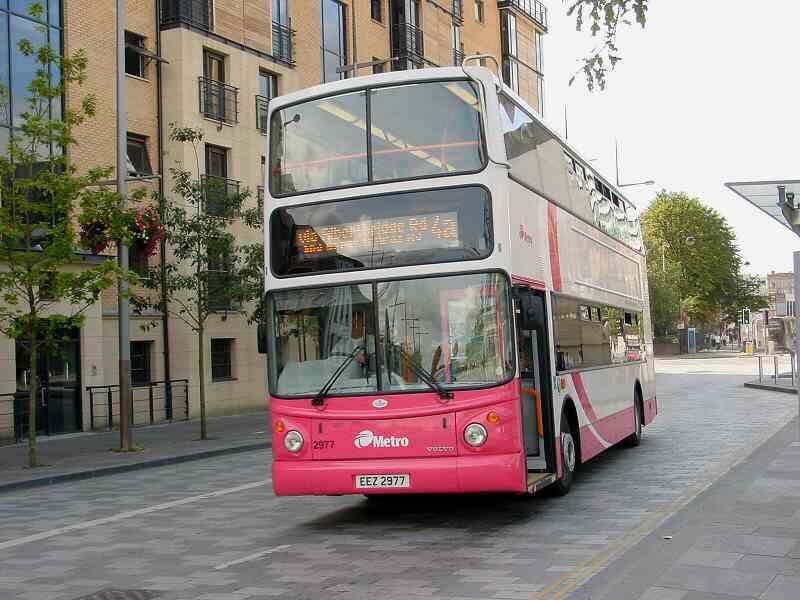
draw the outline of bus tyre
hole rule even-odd
[[[567,494],[571,487],[577,462],[577,450],[575,440],[568,420],[566,414],[562,414],[561,421],[561,462],[563,469],[563,476],[552,485],[552,492],[557,496],[562,496]]]
[[[626,445],[631,447],[635,447],[640,445],[642,437],[642,401],[639,393],[637,389],[634,400],[634,408],[635,428],[634,432],[624,440]]]

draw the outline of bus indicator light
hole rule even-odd
[[[487,415],[487,422],[493,425],[497,425],[499,424],[501,420],[499,415],[495,412],[494,411],[490,411]]]
[[[284,421],[279,420],[275,422],[275,427],[274,425],[275,430],[277,433],[281,433],[285,431],[285,426],[283,422]]]

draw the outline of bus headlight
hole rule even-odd
[[[303,437],[300,432],[295,430],[291,430],[286,433],[284,440],[284,444],[286,448],[289,452],[296,453],[300,452],[303,447],[304,441]]]
[[[464,439],[467,444],[473,447],[480,447],[485,443],[488,437],[487,430],[480,423],[471,423],[464,429]]]

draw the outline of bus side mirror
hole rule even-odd
[[[257,326],[257,347],[258,353],[263,354],[267,354],[267,328],[266,323],[259,322]]]

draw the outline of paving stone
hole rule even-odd
[[[726,552],[721,552],[709,550],[702,550],[693,548],[680,557],[678,563],[688,565],[727,568],[733,567],[743,556],[742,554]]]
[[[638,600],[683,600],[688,592],[685,590],[681,590],[672,588],[654,587],[650,587],[645,592]]]
[[[662,586],[703,592],[722,593],[736,596],[753,597],[757,596],[765,590],[774,578],[773,574],[740,572],[729,569],[724,569],[683,565],[674,565],[658,580],[658,584]]]
[[[800,577],[793,577],[778,575],[773,581],[761,597],[764,600],[797,600],[800,596]]]

